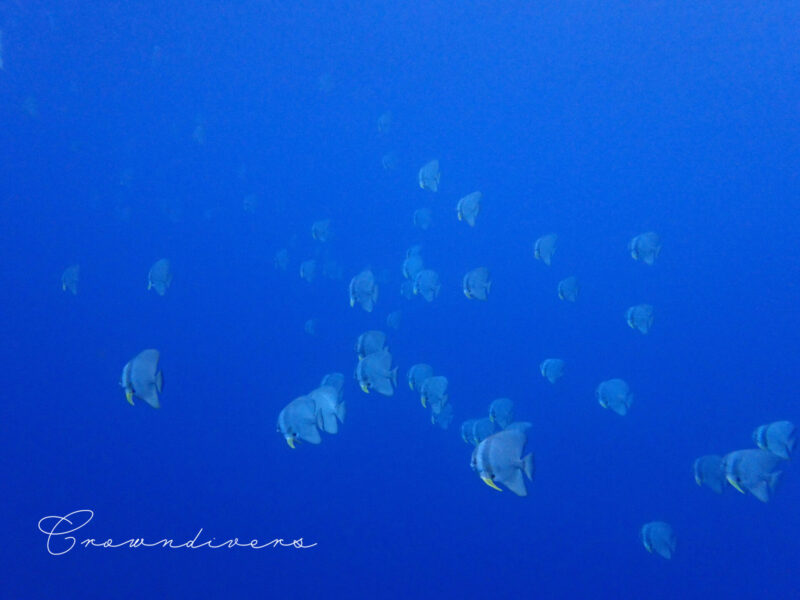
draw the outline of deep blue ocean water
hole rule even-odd
[[[19,0],[2,6],[0,255],[2,391],[0,598],[176,598],[271,597],[370,598],[800,598],[800,472],[787,462],[782,483],[768,505],[729,489],[719,496],[693,482],[692,462],[700,455],[747,448],[755,426],[779,419],[800,420],[798,237],[800,206],[798,6],[791,2],[714,4],[690,2],[322,3],[51,3]],[[469,468],[471,448],[459,438],[460,421],[484,415],[490,400],[512,397],[519,418],[529,420],[538,469],[526,499],[488,489]],[[426,362],[448,377],[456,419],[447,432],[435,427],[403,380],[392,398],[362,393],[353,379],[355,338],[366,329],[384,329],[402,380],[411,363]],[[50,556],[38,520],[79,510],[95,511],[77,537],[187,541],[203,528],[202,539],[303,538],[314,549],[83,549]],[[278,411],[333,370],[345,373],[348,416],[339,433],[291,451],[274,428]],[[159,348],[165,381],[161,410],[126,403],[118,382],[122,366],[143,348]],[[444,285],[432,303],[399,295],[405,250],[416,242]],[[642,523],[662,519],[674,525],[679,547],[670,561],[646,553],[637,536]],[[614,376],[628,380],[636,400],[625,418],[597,406],[596,384]],[[374,312],[349,308],[347,281],[368,265],[381,279]],[[462,275],[475,266],[489,266],[494,281],[489,302],[469,302],[460,291]],[[664,249],[652,268],[630,259],[627,240],[648,229],[660,233]],[[298,275],[300,261],[317,256],[338,260],[344,279],[304,282]],[[162,256],[171,259],[175,280],[163,298],[146,290],[148,268]],[[653,329],[644,337],[625,326],[625,309],[644,301],[656,307]],[[483,208],[473,229],[455,219],[457,198],[477,189],[483,192]],[[550,268],[533,259],[532,242],[550,230],[559,233],[559,247]],[[436,194],[419,189],[416,170],[433,157],[441,161],[441,187]],[[549,355],[565,359],[568,373],[554,386],[540,376],[537,365]],[[578,275],[582,289],[575,305],[557,300],[556,283],[568,275]],[[76,297],[61,291],[61,272],[79,262],[82,275]],[[311,222],[330,217],[334,236],[323,245],[310,238]],[[411,214],[427,205],[435,220],[428,232],[413,228]],[[275,270],[272,259],[281,247],[289,251],[289,270]],[[379,134],[376,120],[387,110],[394,116],[391,132]],[[393,310],[403,311],[399,331],[388,329],[384,319]],[[396,154],[397,169],[384,171],[381,156]],[[318,319],[316,336],[302,331],[308,318]]]

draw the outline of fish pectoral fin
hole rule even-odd
[[[481,478],[484,483],[490,487],[498,491],[502,491],[502,489],[497,486],[491,478],[487,476],[484,476]]]
[[[732,486],[741,493],[745,494],[744,490],[732,476],[728,475],[726,478],[727,480],[730,484]]]
[[[127,402],[132,406],[134,405],[133,398],[133,392],[130,390],[126,390],[125,395]]]
[[[294,441],[293,438],[286,438],[286,441],[290,448],[295,449]]]

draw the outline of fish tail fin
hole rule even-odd
[[[533,453],[530,453],[522,459],[522,466],[523,470],[528,478],[532,481],[534,476],[535,469],[535,465]]]
[[[346,406],[344,401],[343,401],[336,405],[336,415],[340,422],[344,422],[346,414]]]
[[[155,385],[157,390],[159,394],[162,393],[163,387],[163,372],[160,370],[156,373],[155,378]]]

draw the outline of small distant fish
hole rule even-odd
[[[406,252],[406,258],[413,256],[421,256],[422,248],[421,244],[415,244],[408,248]]]
[[[724,456],[722,462],[727,481],[736,489],[743,494],[747,491],[763,502],[768,502],[771,498],[783,472],[776,469],[783,459],[767,450],[759,449],[746,449],[732,452]]]
[[[667,523],[658,521],[654,521],[643,525],[640,531],[640,539],[646,550],[651,553],[655,553],[666,559],[670,559],[675,551],[676,545],[676,538],[672,526]]]
[[[397,383],[397,367],[392,368],[392,355],[385,349],[365,356],[359,360],[356,371],[356,377],[362,390],[366,393],[374,390],[383,395],[392,396]]]
[[[62,291],[68,291],[74,295],[77,295],[78,291],[78,285],[80,277],[80,267],[78,264],[74,264],[67,267],[64,271],[61,278]]]
[[[441,286],[437,272],[429,269],[424,269],[418,272],[414,280],[414,294],[422,296],[426,301],[431,302],[438,296]]]
[[[634,260],[640,260],[648,265],[653,265],[661,250],[661,243],[660,236],[654,232],[647,232],[638,235],[631,239],[628,247],[631,255]]]
[[[126,398],[129,404],[133,405],[133,398],[135,397],[145,401],[154,408],[160,408],[159,396],[163,388],[163,374],[159,367],[160,354],[158,350],[148,349],[141,352],[124,366],[119,385],[124,389]]]
[[[547,379],[550,383],[554,383],[564,375],[565,368],[565,364],[563,360],[555,358],[547,358],[540,365],[540,371],[543,377]]]
[[[423,407],[427,407],[428,404],[442,406],[447,403],[449,398],[447,393],[448,383],[448,379],[443,376],[430,376],[423,381],[420,387],[420,400]]]
[[[440,178],[439,161],[434,159],[430,161],[421,167],[418,173],[418,182],[421,189],[426,189],[433,192],[437,192],[439,187]]]
[[[705,486],[717,493],[722,493],[726,485],[726,477],[721,455],[705,455],[695,460],[693,464],[693,470],[695,481],[698,486]]]
[[[277,251],[274,257],[273,262],[274,266],[277,270],[281,270],[286,271],[288,266],[289,258],[288,250],[286,248],[282,248]]]
[[[754,430],[752,436],[753,440],[757,447],[771,452],[782,459],[790,459],[796,445],[796,429],[794,424],[789,421],[778,421],[769,424],[760,426]]]
[[[350,306],[354,307],[357,302],[366,312],[372,312],[378,296],[378,287],[374,275],[371,270],[366,269],[351,279],[349,286]]]
[[[506,427],[514,421],[514,404],[512,400],[508,398],[500,398],[493,400],[489,406],[489,419],[502,429]]]
[[[329,219],[315,221],[312,225],[311,232],[313,239],[321,242],[325,242],[329,240],[331,235],[331,230],[330,226],[331,220]]]
[[[166,291],[170,287],[173,277],[171,270],[171,264],[169,260],[164,258],[159,260],[151,266],[148,276],[148,290],[153,289],[161,296],[165,295]]]
[[[317,264],[316,260],[312,259],[308,259],[301,263],[299,271],[300,277],[309,283],[313,282],[316,276]]]
[[[417,254],[413,254],[405,259],[402,266],[402,271],[404,278],[414,281],[418,273],[424,269],[424,265],[422,257]]]
[[[398,167],[399,163],[399,158],[395,152],[388,152],[381,157],[381,165],[385,171],[393,171]]]
[[[360,335],[357,340],[355,349],[361,359],[362,358],[367,355],[383,350],[386,346],[386,335],[383,331],[377,330],[368,330]]]
[[[548,266],[550,266],[552,258],[556,250],[558,237],[555,233],[551,233],[542,236],[535,241],[534,246],[534,255],[536,259],[541,261]]]
[[[432,211],[428,208],[419,208],[414,211],[413,216],[413,225],[424,231],[428,230],[432,224]]]
[[[277,429],[284,437],[290,448],[294,449],[296,441],[304,441],[314,444],[321,444],[321,438],[317,423],[318,422],[315,401],[308,396],[300,396],[291,401],[287,406],[282,409],[278,416]]]
[[[316,334],[316,326],[317,320],[312,318],[307,320],[304,325],[304,329],[305,333],[312,336]]]
[[[378,132],[381,134],[385,134],[389,133],[393,126],[393,116],[391,111],[385,111],[378,117],[377,124]]]
[[[523,456],[524,449],[527,442],[527,433],[531,423],[519,422],[511,424],[508,428],[491,435],[479,443],[473,451],[471,462],[472,469],[477,473],[484,483],[495,490],[503,491],[496,483],[500,483],[519,496],[526,496],[528,492],[524,482],[523,473],[532,482],[535,468],[534,458],[532,453]]]
[[[579,286],[577,278],[573,276],[571,276],[559,281],[557,288],[559,299],[571,302],[575,302],[577,299],[579,291]]]
[[[395,330],[398,330],[400,326],[402,318],[402,314],[400,310],[395,310],[388,314],[387,317],[386,322],[388,326]]]
[[[463,279],[462,286],[464,294],[468,299],[487,300],[491,286],[491,280],[489,270],[485,267],[479,267],[466,273]]]
[[[411,366],[407,373],[407,379],[409,387],[412,391],[421,391],[424,381],[433,376],[434,372],[433,369],[429,364],[419,363]]]
[[[596,396],[599,403],[603,408],[609,409],[621,416],[625,416],[633,402],[633,395],[630,391],[628,383],[621,379],[616,378],[601,382],[596,390]]]
[[[400,293],[404,298],[409,299],[413,298],[414,294],[414,285],[412,280],[404,280],[401,284],[400,289]]]
[[[652,326],[654,318],[654,311],[653,306],[646,304],[641,304],[630,307],[626,312],[626,320],[630,328],[638,331],[643,334],[647,334],[650,330]]]
[[[463,197],[458,201],[456,209],[457,211],[458,220],[466,222],[469,226],[474,227],[478,215],[481,207],[482,193],[478,191],[469,194]]]

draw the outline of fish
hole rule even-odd
[[[426,189],[432,192],[437,192],[439,187],[440,177],[440,169],[438,160],[434,159],[425,164],[419,169],[418,176],[418,181],[420,188],[424,190]]]
[[[557,290],[559,299],[571,302],[576,302],[579,290],[579,286],[577,278],[573,276],[571,276],[562,280],[558,283]]]
[[[398,167],[399,163],[399,159],[398,155],[394,152],[388,152],[381,157],[381,165],[385,171],[393,171]]]
[[[423,363],[419,363],[411,366],[407,373],[407,379],[409,387],[412,391],[421,391],[424,381],[433,376],[434,372],[432,367],[430,365]]]
[[[473,436],[473,429],[477,419],[469,419],[462,422],[460,430],[462,439],[466,444],[476,445]]]
[[[630,328],[638,331],[643,334],[647,334],[650,330],[652,326],[654,318],[653,313],[653,306],[646,304],[641,304],[630,307],[626,313],[626,320]]]
[[[129,404],[134,405],[133,398],[135,397],[145,401],[154,408],[160,408],[159,396],[162,392],[164,383],[163,374],[159,366],[160,354],[158,350],[152,349],[145,349],[124,365],[119,385],[124,389],[126,399]]]
[[[309,259],[301,262],[299,273],[301,278],[307,282],[312,283],[316,277],[317,263],[315,259]]]
[[[400,326],[402,318],[402,313],[399,309],[391,312],[387,315],[386,322],[387,326],[388,326],[395,330],[398,330]]]
[[[280,248],[276,253],[273,259],[273,263],[276,270],[286,271],[288,266],[289,258],[289,254],[287,248]]]
[[[534,244],[534,257],[538,260],[542,261],[545,265],[549,266],[551,265],[552,257],[556,251],[558,236],[554,233],[549,233],[537,239]]]
[[[498,431],[497,425],[488,417],[484,417],[476,420],[473,426],[472,437],[473,443],[476,445],[494,433]]]
[[[563,360],[555,358],[547,358],[540,365],[540,371],[543,377],[551,383],[554,383],[564,375],[565,367],[565,363]]]
[[[80,265],[74,264],[67,267],[64,271],[61,278],[62,291],[68,291],[73,295],[77,295],[78,291],[78,285],[80,277]]]
[[[504,428],[514,421],[514,404],[512,400],[508,398],[500,398],[493,400],[489,406],[489,419],[499,427]]]
[[[748,449],[731,452],[723,457],[722,463],[727,481],[737,490],[744,494],[748,491],[758,499],[765,503],[770,500],[783,472],[776,469],[783,459],[767,450],[759,449]]]
[[[391,368],[392,357],[388,350],[382,350],[365,356],[359,360],[356,371],[356,377],[362,390],[366,393],[374,390],[383,395],[392,396],[396,387],[397,367]]]
[[[471,465],[485,484],[496,490],[503,491],[496,483],[500,483],[519,496],[527,496],[527,489],[524,481],[523,474],[532,482],[534,475],[535,465],[533,452],[523,456],[524,449],[527,442],[527,433],[531,425],[526,422],[511,423],[508,428],[493,434],[481,441],[473,450]]]
[[[164,258],[157,261],[151,266],[148,276],[148,290],[154,289],[158,295],[163,296],[171,284],[173,276],[171,270],[171,264],[169,260]]]
[[[755,429],[752,435],[753,440],[757,447],[771,452],[782,459],[790,459],[796,445],[796,429],[794,424],[789,421],[778,421],[766,425],[762,425]]]
[[[695,481],[698,486],[705,486],[717,493],[722,493],[726,485],[726,476],[722,460],[722,456],[716,455],[705,455],[696,459],[693,464],[693,470]]]
[[[405,259],[402,266],[402,271],[404,278],[414,281],[418,273],[424,269],[424,265],[422,257],[417,254],[413,254]]]
[[[474,227],[478,215],[481,207],[482,193],[479,191],[475,191],[459,199],[456,209],[458,218],[458,220],[466,222],[469,226]]]
[[[414,295],[420,295],[428,302],[433,301],[439,294],[441,286],[437,272],[429,269],[424,269],[418,272],[414,280]]]
[[[304,395],[296,398],[281,410],[278,417],[277,426],[278,432],[282,434],[290,448],[294,449],[296,441],[304,441],[315,445],[321,443],[321,437],[318,427],[317,410],[314,400],[308,396]]]
[[[378,297],[378,287],[374,275],[370,269],[366,269],[351,279],[349,286],[350,306],[353,307],[358,304],[367,312],[372,312]]]
[[[338,431],[338,422],[343,423],[346,415],[346,410],[345,403],[341,399],[339,392],[334,386],[324,385],[317,388],[307,395],[314,401],[317,424],[317,428],[330,434],[336,434]]]
[[[423,407],[427,407],[428,403],[440,407],[448,402],[448,396],[447,392],[448,384],[448,379],[444,376],[430,376],[423,381],[420,387],[420,400]]]
[[[360,358],[373,353],[378,352],[386,347],[386,335],[383,331],[377,330],[367,330],[358,337],[355,348]]]
[[[401,284],[400,289],[400,293],[404,298],[409,299],[413,298],[414,294],[414,284],[412,280],[404,280]]]
[[[393,116],[391,111],[385,111],[378,117],[377,124],[378,132],[381,134],[386,134],[390,132],[393,126]]]
[[[432,211],[428,208],[419,208],[414,211],[413,216],[413,222],[414,226],[424,231],[426,231],[431,227],[432,223]]]
[[[666,559],[670,559],[675,551],[676,545],[676,538],[672,526],[665,522],[657,521],[653,521],[642,526],[640,530],[640,539],[646,550],[651,553],[655,553]]]
[[[432,404],[431,407],[431,423],[438,426],[444,430],[448,429],[454,417],[454,413],[452,405],[453,404],[447,403],[438,407]]]
[[[316,335],[316,326],[317,320],[312,318],[307,320],[304,325],[304,330],[306,334],[311,335]]]
[[[340,400],[342,397],[345,378],[344,374],[337,372],[332,372],[324,376],[321,381],[319,386],[328,386],[333,387],[337,392]]]
[[[312,237],[313,239],[321,242],[325,242],[329,240],[331,236],[330,219],[325,219],[316,221],[312,224],[311,231]]]
[[[659,255],[661,250],[661,243],[660,236],[654,232],[647,232],[638,235],[632,238],[629,243],[628,248],[633,259],[641,261],[646,264],[652,266]]]
[[[470,271],[465,274],[462,283],[463,294],[469,299],[487,300],[490,292],[492,282],[490,276],[489,270],[485,267],[479,267]]]
[[[621,379],[616,378],[601,382],[596,389],[596,396],[599,403],[603,408],[609,409],[621,416],[625,416],[633,402],[633,396],[627,383]]]

